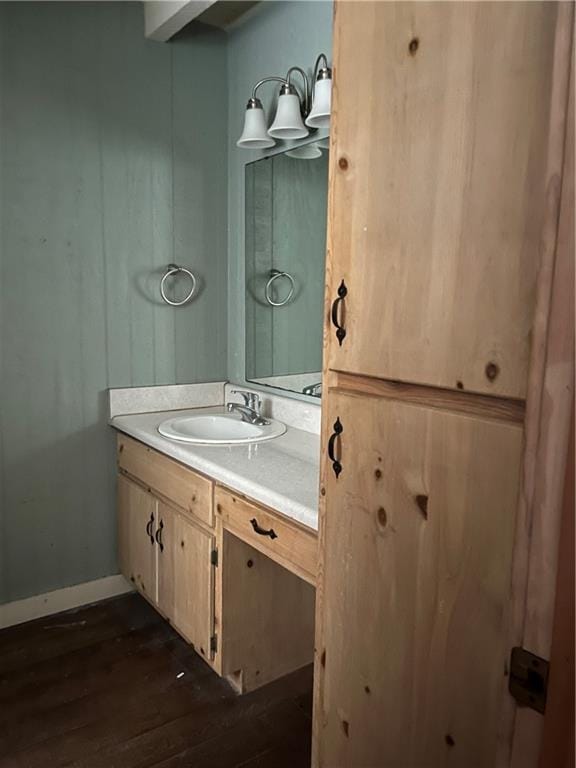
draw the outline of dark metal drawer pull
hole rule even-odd
[[[268,536],[272,539],[278,538],[277,535],[273,529],[267,530],[260,527],[256,519],[254,518],[250,520],[250,522],[254,531],[258,534],[264,536]]]
[[[329,458],[332,462],[332,466],[337,479],[342,470],[342,465],[339,460],[335,456],[334,451],[336,440],[343,432],[343,427],[338,416],[333,427],[333,432],[329,439],[328,446],[328,454]]]
[[[347,294],[347,288],[345,285],[344,280],[342,280],[337,292],[339,294],[332,304],[331,315],[332,324],[336,327],[336,336],[341,347],[341,345],[346,335],[346,331],[339,318],[339,308]]]
[[[153,526],[154,522],[154,515],[152,512],[150,519],[147,524],[146,527],[146,532],[149,537],[151,541],[151,544],[154,544],[154,537],[152,531]]]
[[[155,535],[156,541],[160,548],[160,551],[163,552],[164,548],[164,546],[162,540],[162,533],[164,525],[163,520],[161,520],[158,528]]]

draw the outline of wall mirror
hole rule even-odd
[[[328,178],[328,139],[319,139],[248,164],[245,171],[245,259],[246,377],[247,381],[320,397],[321,393],[322,340]]]

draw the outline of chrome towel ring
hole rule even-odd
[[[295,282],[293,277],[289,273],[275,269],[270,270],[270,277],[266,284],[265,291],[265,297],[268,304],[274,307],[280,307],[285,305],[290,301],[294,294],[295,290]],[[284,276],[290,283],[290,288],[286,297],[280,301],[274,301],[271,296],[271,289],[274,282]]]
[[[160,287],[160,293],[163,301],[172,306],[182,306],[190,301],[196,289],[197,282],[195,276],[191,271],[184,267],[173,264],[169,264],[161,280]],[[168,277],[175,275],[179,273],[182,273],[189,277],[191,283],[191,287],[187,295],[181,301],[175,301],[168,298],[165,292],[165,283]]]

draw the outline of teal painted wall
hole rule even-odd
[[[116,572],[113,435],[106,424],[106,387],[190,382],[225,378],[227,363],[227,148],[226,35],[200,26],[168,45],[145,41],[141,3],[2,2],[0,10],[0,604]],[[172,260],[191,266],[202,280],[199,298],[182,310],[161,304],[157,292],[162,268]]]
[[[243,297],[244,291],[244,164],[261,154],[236,150],[245,104],[254,82],[265,74],[282,73],[294,62],[310,69],[319,50],[331,53],[331,2],[277,2],[260,4],[228,35],[196,24],[167,45],[144,40],[141,3],[35,2],[0,2],[0,604],[117,572],[114,497],[114,439],[106,423],[106,389],[110,387],[192,382],[229,377],[241,382],[244,375]],[[175,310],[160,303],[157,293],[162,268],[172,260],[191,266],[200,277],[201,295],[184,310]],[[262,95],[268,107],[275,88]]]
[[[229,343],[228,376],[233,380],[242,382],[245,375],[244,322],[244,165],[265,155],[260,151],[238,150],[236,143],[242,129],[245,106],[254,84],[263,77],[270,75],[284,76],[290,66],[297,65],[305,69],[310,76],[317,54],[324,51],[331,60],[333,2],[309,0],[305,2],[276,0],[259,4],[246,17],[242,24],[230,33],[228,49],[229,123],[228,147],[229,259],[229,291],[228,308],[229,327],[228,334]],[[269,116],[274,113],[277,88],[274,84],[267,84],[257,92]]]

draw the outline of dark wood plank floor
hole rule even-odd
[[[0,631],[0,768],[145,768],[309,768],[310,762],[312,669],[308,668],[239,698],[148,605],[140,596],[131,595]]]

